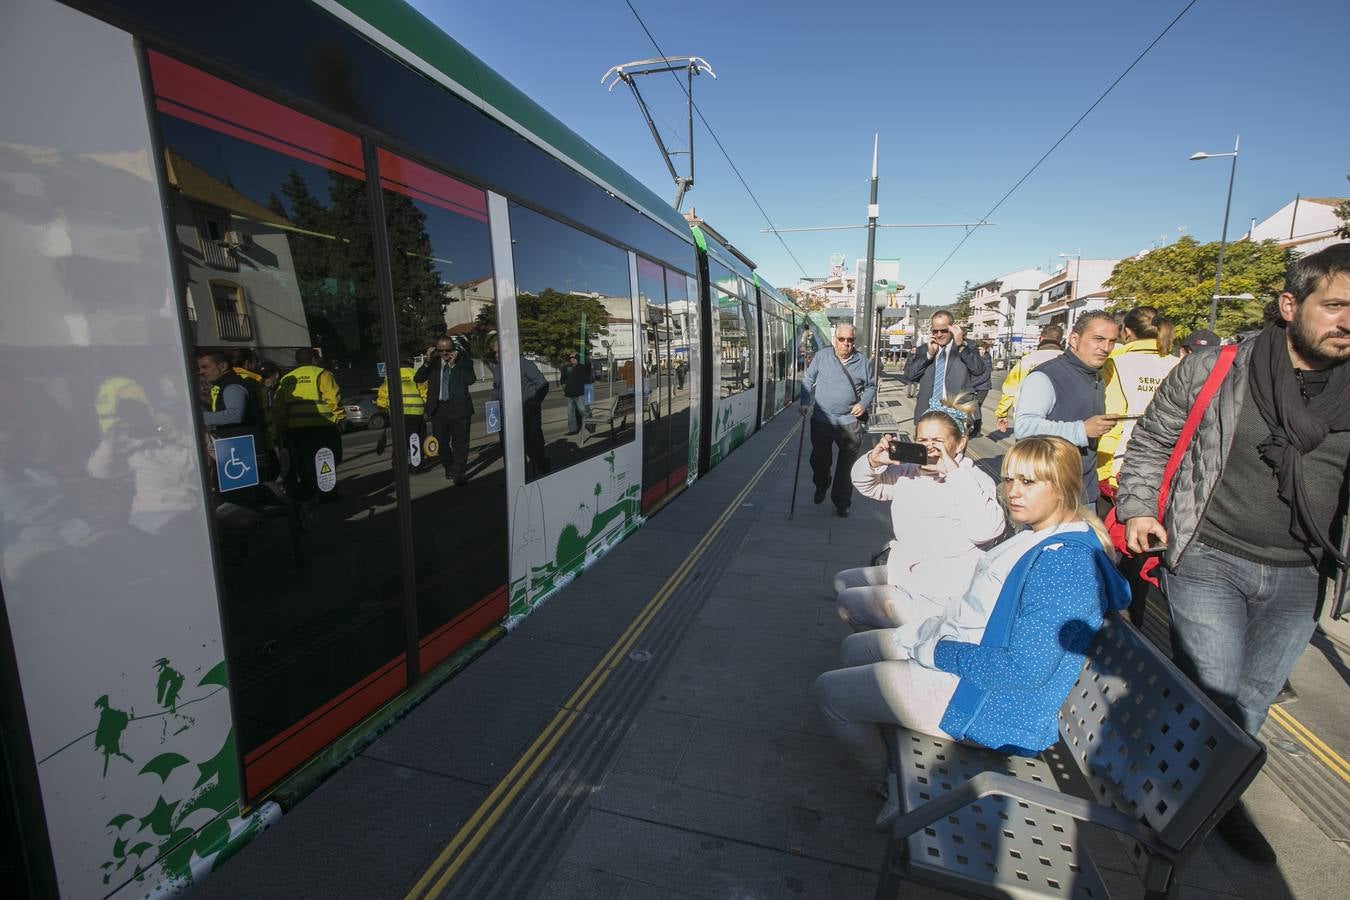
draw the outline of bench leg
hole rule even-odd
[[[896,900],[899,894],[903,871],[903,861],[900,850],[903,840],[892,839],[888,842],[884,855],[878,884],[875,894],[875,900]]]
[[[885,804],[876,819],[875,826],[878,831],[888,830],[900,814],[900,794],[897,777],[894,770],[888,770],[886,780],[888,796]]]

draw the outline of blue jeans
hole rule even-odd
[[[1249,561],[1195,541],[1186,551],[1176,573],[1166,572],[1164,584],[1172,617],[1172,642],[1176,664],[1247,733],[1255,737],[1265,719],[1269,708],[1312,636],[1320,581],[1313,563],[1298,567],[1276,567]]]

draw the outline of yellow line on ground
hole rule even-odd
[[[555,715],[420,877],[406,896],[406,900],[438,896],[481,843],[513,802],[623,657],[681,583],[796,431],[792,429],[772,451],[766,461],[730,503],[704,536],[597,664]]]
[[[1331,770],[1345,782],[1350,784],[1350,764],[1287,711],[1281,707],[1273,705],[1270,708],[1270,716]]]

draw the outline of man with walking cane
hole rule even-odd
[[[855,348],[855,327],[850,324],[842,324],[836,327],[832,352],[817,352],[803,377],[800,398],[800,411],[803,416],[809,415],[812,447],[810,461],[815,489],[813,503],[820,504],[829,492],[838,517],[847,517],[853,489],[849,473],[860,450],[865,429],[863,421],[876,393],[876,387],[866,357]],[[837,446],[837,459],[831,459]]]

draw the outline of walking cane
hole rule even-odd
[[[788,519],[792,520],[795,510],[795,502],[800,474],[800,466],[806,426],[814,407],[814,401],[808,409],[807,413],[801,416],[801,426],[799,434],[799,441],[796,465]]]

